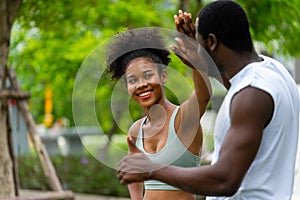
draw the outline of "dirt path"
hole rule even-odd
[[[75,200],[131,200],[128,198],[113,197],[109,196],[104,196],[89,194],[75,193]],[[31,194],[40,193],[43,191],[29,190],[20,190],[20,196],[29,196]]]

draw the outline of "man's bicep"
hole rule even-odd
[[[225,168],[222,171],[224,172],[227,180],[238,187],[242,181],[247,171],[251,165],[259,148],[262,133],[257,132],[253,133],[252,131],[240,129],[236,129],[235,127],[231,127],[229,130],[227,135],[223,143],[220,151],[218,163],[221,168]],[[256,135],[256,137],[253,136]]]
[[[231,125],[244,127],[252,129],[258,128],[262,128],[266,127],[267,123],[269,123],[273,115],[274,109],[274,102],[270,94],[260,89],[248,86],[235,95],[232,99],[230,110]]]
[[[233,180],[234,184],[240,184],[245,174],[251,165],[258,151],[261,142],[264,126],[269,122],[272,117],[273,111],[273,101],[271,96],[265,92],[256,88],[248,87],[236,94],[232,100],[231,105],[230,114],[231,122],[230,127],[222,145],[219,156],[219,163],[228,169],[228,178]]]

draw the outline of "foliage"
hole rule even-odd
[[[70,156],[66,157],[60,156],[55,156],[51,157],[51,159],[64,189],[79,193],[86,193],[106,195],[113,196],[119,196],[128,197],[129,195],[127,187],[120,184],[116,174],[116,171],[102,164],[97,160],[93,157],[89,155],[86,156],[80,155],[76,156]],[[39,159],[35,156],[30,156],[26,157],[19,157],[18,160],[19,167],[19,176],[21,188],[25,189],[46,190],[50,190],[50,188],[46,178],[45,178]],[[89,184],[82,184],[87,183]]]
[[[282,54],[294,56],[299,56],[300,54],[299,40],[300,30],[300,1],[296,0],[262,0],[253,0],[249,1],[245,0],[238,0],[242,5],[245,9],[249,18],[251,28],[253,37],[257,41],[263,42],[266,46],[266,50],[271,53]]]
[[[71,97],[74,80],[77,72],[83,60],[89,53],[94,48],[102,41],[120,31],[130,28],[149,26],[161,26],[166,27],[172,20],[172,15],[168,16],[164,15],[163,20],[159,14],[167,11],[166,7],[161,7],[163,0],[144,1],[122,0],[114,1],[104,0],[98,1],[94,0],[84,1],[48,1],[30,0],[24,1],[13,28],[11,44],[10,64],[16,71],[19,79],[24,90],[30,91],[32,95],[31,106],[35,119],[39,122],[43,121],[44,92],[47,85],[52,86],[54,107],[53,113],[56,118],[64,116],[72,120],[71,103]],[[166,4],[170,8],[172,5]]]
[[[161,27],[174,29],[173,16],[177,11],[180,0],[145,0],[141,1],[127,0],[89,0],[85,1],[73,0],[62,1],[58,0],[49,1],[31,0],[24,0],[12,30],[11,44],[9,64],[16,70],[21,85],[24,90],[31,92],[32,96],[30,103],[32,112],[37,122],[42,122],[44,117],[44,93],[47,86],[52,88],[54,105],[53,114],[56,118],[67,117],[73,126],[72,105],[72,90],[76,74],[82,62],[92,49],[105,40],[120,31],[132,28],[151,26]],[[300,2],[296,0],[256,0],[250,1],[238,0],[247,11],[251,26],[251,31],[255,40],[262,42],[270,53],[282,53],[296,56],[300,54],[299,42],[300,28],[299,17]],[[104,108],[99,120],[106,134],[112,125],[112,115],[110,109],[109,98],[102,99],[97,105],[97,109]],[[185,1],[194,18],[198,13],[199,8],[211,0],[201,1]],[[107,84],[106,87],[98,87],[96,97],[102,97],[111,94],[114,84]],[[182,66],[176,57],[171,58],[175,61],[170,64],[184,75],[190,77],[188,69]],[[134,119],[138,118],[143,112],[132,103],[133,112],[131,114]],[[169,95],[173,102],[178,101]]]
[[[102,164],[89,154],[86,155],[74,155],[65,157],[61,156],[52,156],[51,159],[64,190],[71,190],[77,193],[85,193],[112,196],[125,197],[129,197],[129,192],[127,186],[121,185],[117,177],[116,170],[110,168]],[[23,156],[18,158],[18,165],[23,167],[19,167],[19,176],[20,186],[22,189],[39,190],[51,190],[46,178],[43,173],[42,167],[39,160],[36,156],[30,155],[32,156]],[[202,197],[198,196],[197,199],[205,199]],[[89,184],[82,184],[87,183]]]

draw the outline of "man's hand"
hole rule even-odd
[[[199,72],[203,72],[209,76],[213,77],[219,80],[220,79],[220,73],[217,67],[205,49],[200,45],[196,39],[196,27],[193,22],[191,14],[183,11],[179,10],[178,15],[174,15],[174,20],[176,27],[177,31],[179,32],[178,37],[175,38],[177,45],[170,45],[170,49],[181,59],[183,63],[193,69],[197,69]],[[196,19],[196,24],[198,23],[198,19]]]
[[[175,38],[177,45],[171,45],[170,48],[182,61],[183,63],[192,68],[195,68],[195,62],[199,59],[197,54],[198,44],[195,39],[195,26],[193,23],[190,13],[182,12],[180,9],[177,15],[174,16],[174,20],[176,27],[177,31],[179,32],[179,36]]]
[[[164,166],[163,165],[152,162],[145,154],[140,151],[132,141],[131,137],[128,137],[127,140],[128,146],[131,153],[127,156],[122,159],[119,165],[118,171],[117,172],[120,183],[124,185],[136,182],[140,182],[151,179],[150,178],[151,172],[160,168]]]
[[[176,15],[175,14],[174,19],[177,31],[186,35],[194,39],[195,39],[195,35],[196,31],[195,25],[193,24],[192,17],[190,13],[184,12],[181,10],[178,11],[178,16]]]

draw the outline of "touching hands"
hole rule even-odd
[[[146,155],[139,150],[133,142],[130,136],[128,138],[127,136],[127,141],[129,149],[130,152],[128,156],[124,157],[121,161],[117,172],[120,183],[124,185],[136,182],[142,182],[150,179],[151,174],[153,171],[163,167],[163,165],[156,163],[152,162]]]
[[[195,37],[196,29],[194,24],[192,20],[192,17],[190,13],[184,12],[181,10],[178,11],[178,16],[176,15],[175,14],[174,19],[177,31],[186,35],[194,39],[195,39]]]
[[[203,72],[207,72],[207,67],[208,65],[206,56],[209,56],[206,52],[197,41],[195,36],[196,30],[195,26],[192,20],[191,14],[186,12],[182,12],[180,9],[177,15],[174,16],[174,20],[176,27],[176,28],[179,33],[178,37],[175,38],[177,45],[171,45],[170,48],[182,61],[182,62],[188,66],[193,69],[196,69]]]

